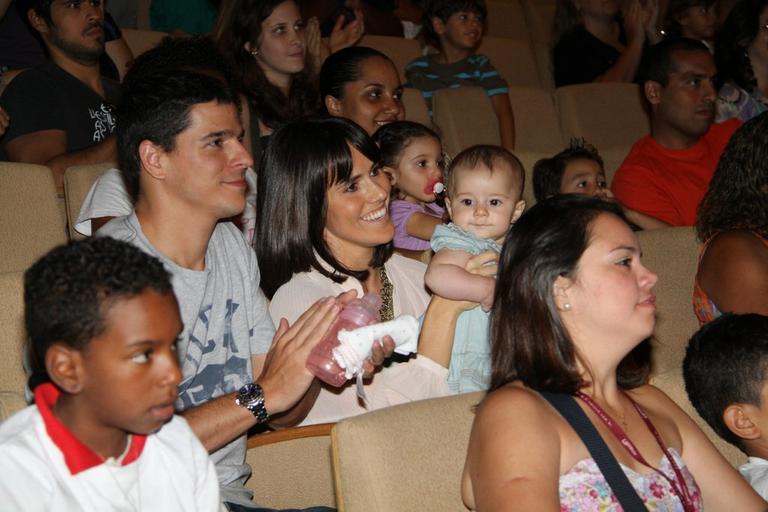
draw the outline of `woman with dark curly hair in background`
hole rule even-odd
[[[716,41],[715,58],[720,85],[717,101],[717,123],[736,117],[745,122],[768,109],[768,0],[743,0],[734,6],[719,33]]]
[[[708,190],[699,207],[696,226],[698,237],[704,244],[700,258],[693,295],[694,310],[702,326],[724,312],[768,314],[768,113],[764,113],[744,124],[733,136],[723,153]]]

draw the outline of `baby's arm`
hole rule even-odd
[[[453,300],[465,300],[480,303],[484,310],[488,311],[492,305],[495,285],[495,281],[493,277],[477,275],[468,272],[464,267],[472,255],[464,251],[441,249],[433,257],[429,263],[425,277],[426,284],[434,293],[442,297]]]
[[[439,225],[443,224],[443,220],[441,218],[426,214],[427,213],[414,212],[409,218],[406,224],[406,231],[408,235],[427,241],[431,239],[435,229]]]

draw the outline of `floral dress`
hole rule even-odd
[[[594,460],[589,458],[578,462],[566,473],[560,476],[559,484],[560,512],[619,512],[623,510]],[[683,505],[666,479],[657,473],[641,474],[621,464],[624,472],[649,511],[654,512],[683,512]],[[693,477],[676,451],[670,447],[669,451],[680,469],[696,510],[702,510],[702,500],[700,491]],[[666,457],[663,457],[658,469],[669,477],[674,479],[675,473]]]

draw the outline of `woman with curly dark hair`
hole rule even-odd
[[[700,258],[693,296],[694,310],[701,324],[707,323],[724,312],[768,314],[768,113],[764,113],[745,124],[735,132],[723,153],[708,190],[699,207],[696,226],[698,237],[704,244]]]
[[[246,128],[246,146],[251,150],[255,162],[259,161],[266,138],[277,128],[290,121],[316,112],[321,105],[316,85],[315,71],[329,53],[353,44],[362,36],[363,22],[360,16],[342,27],[343,19],[338,19],[327,45],[320,38],[317,19],[305,24],[295,0],[233,0],[224,3],[214,31],[214,39],[220,51],[230,61],[236,83],[247,102],[248,109],[243,109],[244,124]]]
[[[720,84],[717,101],[717,122],[737,117],[743,121],[749,120],[768,109],[768,0],[743,0],[734,6],[719,33],[716,41],[715,58]]]

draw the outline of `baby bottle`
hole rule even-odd
[[[307,366],[316,377],[333,386],[340,387],[348,380],[345,374],[345,369],[339,365],[333,355],[333,349],[339,345],[338,334],[341,330],[351,330],[375,323],[380,321],[379,309],[382,303],[381,298],[377,293],[365,294],[361,299],[355,299],[344,308],[324,339],[313,349],[307,361]]]

